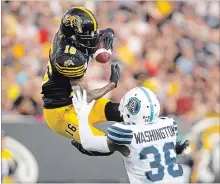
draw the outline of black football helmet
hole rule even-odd
[[[65,38],[71,41],[71,42],[75,47],[83,52],[88,55],[92,55],[94,53],[98,46],[101,40],[99,36],[98,24],[94,15],[87,9],[83,7],[74,7],[66,11],[62,18],[60,28],[61,33],[65,36]]]

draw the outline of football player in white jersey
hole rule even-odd
[[[175,182],[179,183],[183,182],[182,178],[183,170],[181,166],[176,161],[176,156],[184,151],[188,147],[189,143],[188,141],[177,142],[177,138],[178,130],[177,125],[173,118],[163,117],[158,117],[160,112],[160,105],[158,100],[154,93],[148,89],[143,87],[136,87],[128,92],[121,100],[119,108],[125,122],[123,123],[115,123],[108,128],[107,136],[94,136],[88,124],[88,117],[91,109],[95,101],[94,101],[89,104],[87,102],[86,91],[83,91],[83,96],[78,90],[73,97],[73,104],[78,115],[79,127],[79,132],[82,145],[86,150],[96,151],[105,153],[110,152],[119,151],[122,155],[123,160],[131,183],[168,183]]]

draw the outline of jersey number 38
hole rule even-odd
[[[155,160],[152,162],[150,162],[150,167],[153,169],[158,169],[158,172],[155,174],[152,173],[152,171],[149,171],[145,173],[147,179],[153,181],[153,182],[163,180],[164,176],[164,171],[165,169],[163,165],[161,165],[161,155],[156,147],[152,146],[147,147],[143,148],[139,155],[141,160],[147,159],[147,155],[149,154],[153,154]],[[176,158],[174,157],[170,157],[170,150],[175,150],[175,146],[173,142],[168,142],[170,143],[166,143],[163,147],[163,150],[165,158],[165,163],[168,167],[167,168],[168,174],[175,178],[183,175],[183,170],[181,166],[176,164]],[[178,165],[177,166],[179,167],[174,170],[174,166]]]

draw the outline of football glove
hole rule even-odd
[[[120,68],[117,63],[116,65],[112,64],[111,66],[111,71],[110,82],[114,82],[115,84],[115,86],[116,88],[119,81],[120,77]]]
[[[108,29],[100,30],[99,42],[101,43],[102,41],[104,44],[105,49],[108,50],[110,49],[113,50],[113,41],[115,36],[114,35],[114,31],[110,28],[106,28]]]
[[[102,153],[94,151],[88,151],[83,148],[82,144],[81,144],[74,140],[73,141],[72,139],[71,144],[75,147],[83,154],[90,156],[108,156],[112,154],[114,153],[112,152],[106,153]]]
[[[184,150],[188,147],[190,143],[189,140],[187,140],[183,141],[177,142],[176,147],[176,154],[178,155],[182,154]]]
[[[77,114],[78,119],[81,116],[86,117],[84,118],[88,119],[89,114],[95,102],[95,100],[94,100],[90,103],[87,102],[87,95],[86,90],[83,90],[83,95],[80,90],[77,90],[75,95],[74,93],[72,96],[72,103],[74,107]],[[85,124],[87,121],[86,119]]]

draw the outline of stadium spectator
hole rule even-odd
[[[127,1],[122,3],[117,1],[109,2],[100,2],[98,1],[94,7],[88,7],[96,16],[98,20],[100,29],[107,27],[111,27],[114,29],[116,36],[114,48],[114,54],[111,60],[120,64],[121,68],[121,80],[119,86],[110,93],[108,97],[118,102],[127,91],[135,86],[142,85],[152,89],[159,97],[162,104],[163,115],[170,114],[183,116],[186,121],[190,122],[203,116],[207,113],[214,112],[218,112],[220,107],[219,82],[220,78],[219,73],[219,45],[220,41],[219,32],[220,23],[219,12],[219,2],[146,2],[133,2]],[[19,113],[24,114],[31,114],[38,117],[42,112],[42,102],[40,92],[42,78],[46,68],[50,43],[59,26],[61,16],[64,11],[74,5],[81,5],[86,6],[83,1],[70,2],[56,1],[45,2],[25,1],[23,2],[15,1],[2,2],[2,47],[2,106],[3,110],[9,112],[15,110]],[[109,68],[109,63],[105,65],[99,64],[92,61],[89,68],[88,75],[88,79],[92,88],[101,87],[96,85],[104,84],[108,80]],[[24,105],[25,100],[24,96],[29,96],[26,105]]]

